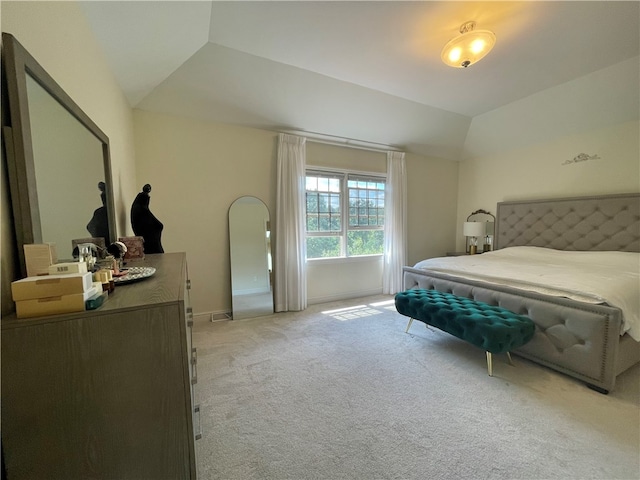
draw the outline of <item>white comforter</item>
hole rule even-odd
[[[626,332],[637,341],[640,341],[640,253],[628,252],[580,252],[555,250],[547,248],[522,246],[507,248],[482,254],[428,259],[415,264],[415,268],[435,271],[469,279],[477,280],[555,296],[560,296],[595,304],[605,304],[620,308],[623,315],[622,335]]]

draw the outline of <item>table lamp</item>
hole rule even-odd
[[[477,241],[478,237],[484,237],[486,232],[486,227],[484,222],[464,222],[463,229],[463,235],[471,238],[470,243],[468,254],[477,254]]]
[[[494,222],[485,222],[486,228],[484,244],[483,249],[483,253],[491,251],[492,247],[492,241],[494,233]]]

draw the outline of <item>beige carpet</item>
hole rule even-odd
[[[405,335],[406,318],[396,313],[391,296],[380,296],[313,306],[304,312],[277,314],[259,318],[213,323],[197,322],[193,340],[198,349],[198,381],[195,398],[201,405],[203,438],[196,442],[199,479],[639,479],[640,471],[640,368],[636,366],[619,377],[615,391],[605,396],[568,377],[514,356],[515,368],[503,356],[494,357],[494,377],[487,376],[484,352],[442,332],[429,330],[417,321]]]

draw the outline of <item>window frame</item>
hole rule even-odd
[[[349,177],[360,177],[369,180],[380,180],[385,186],[384,192],[386,192],[387,173],[363,171],[306,165],[305,173],[305,243],[309,237],[330,237],[335,236],[340,238],[340,256],[326,257],[318,257],[306,258],[307,261],[322,261],[351,260],[360,258],[375,257],[381,257],[383,253],[359,255],[348,255],[348,231],[362,231],[379,230],[384,231],[384,225],[370,226],[349,226],[349,186],[348,188]],[[306,177],[315,175],[333,178],[340,178],[340,205],[341,231],[307,231]]]

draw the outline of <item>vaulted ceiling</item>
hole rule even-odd
[[[536,2],[386,1],[281,2],[209,1],[85,1],[80,3],[113,71],[133,108],[272,130],[300,130],[403,147],[421,154],[459,159],[473,118],[527,97],[638,56],[640,49],[640,3],[636,1]],[[494,50],[482,61],[466,69],[449,68],[439,59],[442,46],[457,34],[461,24],[473,19],[479,28],[492,30],[498,39]]]

